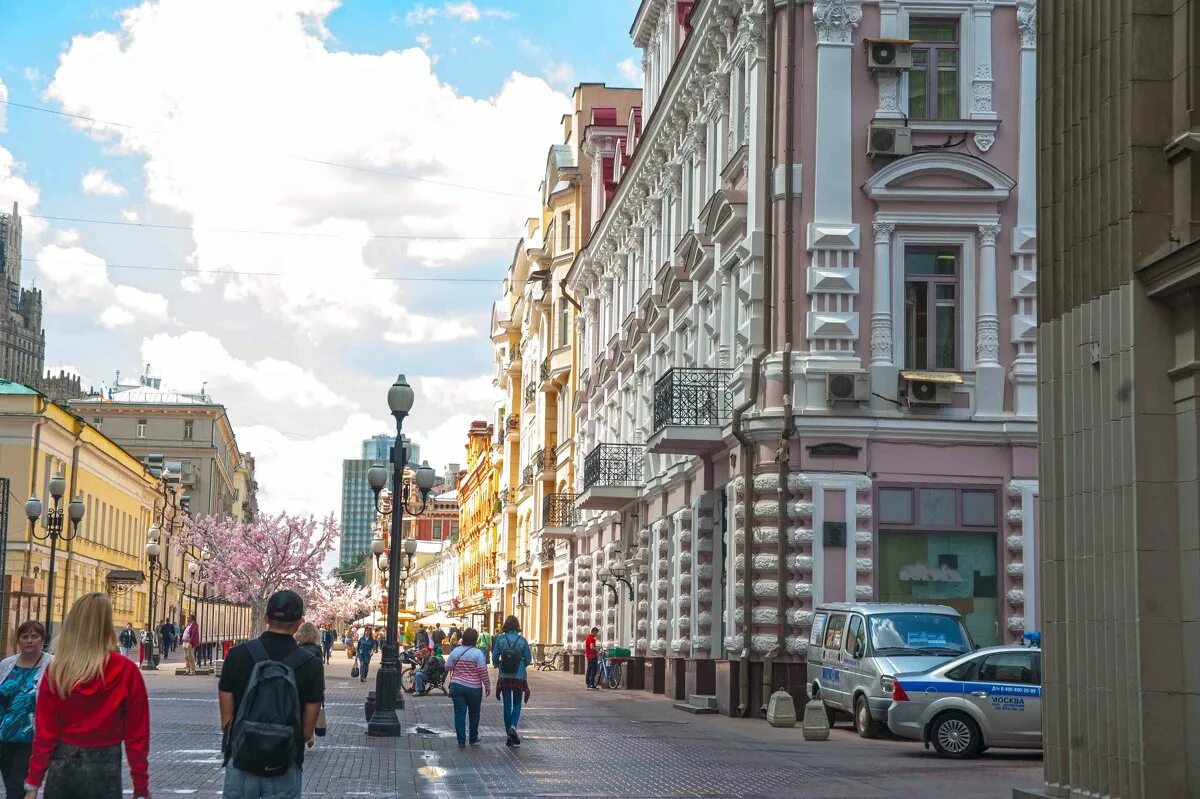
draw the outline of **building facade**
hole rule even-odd
[[[14,203],[11,213],[0,213],[0,378],[35,387],[44,379],[45,337],[42,325],[42,295],[40,290],[21,288],[22,248],[22,226],[17,204]]]
[[[161,482],[137,459],[91,425],[26,386],[0,380],[0,476],[7,478],[12,496],[39,496],[48,511],[51,506],[48,485],[52,477],[60,474],[68,481],[63,510],[74,496],[84,500],[85,512],[76,536],[57,545],[54,602],[51,615],[59,625],[74,601],[86,592],[109,592],[113,599],[114,619],[119,627],[130,621],[139,629],[149,621],[148,583],[141,579],[144,569],[148,527],[157,519],[163,500]],[[7,504],[4,615],[0,637],[9,652],[15,648],[14,632],[17,625],[29,618],[44,619],[50,556],[49,543],[33,537],[22,505],[12,502]],[[154,617],[164,618],[173,600],[178,608],[178,591],[172,600],[164,590]],[[170,560],[170,550],[164,552],[164,560]]]
[[[500,525],[505,509],[499,493],[500,472],[493,461],[494,427],[484,421],[474,421],[468,431],[466,454],[466,470],[458,485],[459,509],[459,536],[453,545],[458,564],[457,583],[458,609],[471,624],[479,628],[496,629],[500,620],[493,603],[498,584]]]
[[[632,648],[646,684],[673,696],[716,694],[721,712],[757,715],[775,688],[805,697],[804,657],[816,604],[847,600],[934,602],[957,607],[978,644],[1012,641],[1038,625],[1037,550],[1035,67],[1032,3],[920,0],[769,2],[762,0],[643,0],[631,30],[645,67],[644,106],[584,134],[582,147],[593,156],[590,241],[570,267],[565,286],[578,298],[578,387],[572,399],[579,517],[543,533],[574,544],[567,641],[578,652],[587,629],[598,625],[606,642]]]
[[[1036,37],[1043,65],[1037,83],[1042,196],[1039,219],[1039,362],[1043,496],[1041,572],[1044,598],[1043,699],[1045,790],[1018,796],[1077,797],[1200,797],[1200,500],[1197,413],[1200,409],[1200,222],[1200,136],[1197,132],[1200,4],[1193,0],[1143,5],[1096,0],[1088,4],[1044,3]]]
[[[590,228],[582,222],[591,215],[596,189],[592,159],[582,145],[588,128],[626,114],[640,102],[640,91],[584,83],[574,90],[572,112],[563,117],[563,141],[550,146],[540,187],[541,213],[527,222],[526,235],[517,246],[492,317],[492,339],[496,349],[496,383],[506,394],[497,412],[493,448],[495,464],[502,474],[500,492],[503,508],[497,585],[502,585],[493,598],[492,613],[517,615],[531,641],[547,644],[564,643],[568,613],[566,599],[571,547],[567,537],[549,534],[559,526],[546,526],[545,519],[572,516],[576,461],[576,421],[572,409],[576,383],[575,302],[562,283],[579,250],[587,243]]]

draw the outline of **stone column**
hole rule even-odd
[[[871,336],[870,340],[871,358],[871,365],[891,366],[894,362],[893,347],[893,327],[891,307],[891,239],[895,229],[895,223],[877,221],[873,223],[874,237],[873,285],[873,310],[871,320]]]
[[[976,393],[975,402],[977,415],[999,415],[1003,409],[1004,387],[1004,373],[999,361],[999,335],[997,305],[996,248],[1000,224],[983,224],[978,227],[980,239],[978,253],[977,286],[976,353]]]

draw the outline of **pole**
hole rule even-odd
[[[382,648],[381,666],[377,672],[375,711],[368,725],[368,736],[398,736],[402,734],[402,725],[397,712],[397,695],[399,687],[398,658],[398,640],[399,582],[403,553],[401,544],[403,504],[401,489],[404,465],[406,461],[402,432],[402,416],[396,415],[397,429],[396,443],[392,448],[392,485],[387,617],[385,642]]]
[[[149,557],[149,589],[147,614],[148,618],[148,632],[146,636],[145,655],[141,668],[146,671],[157,670],[153,654],[155,633],[153,620],[155,613],[155,575],[157,564],[157,557]]]
[[[45,625],[46,629],[45,648],[48,650],[53,634],[53,608],[55,584],[56,548],[58,533],[51,528],[50,535],[50,558],[48,576],[46,619]]]

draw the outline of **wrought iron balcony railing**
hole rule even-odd
[[[557,464],[557,455],[558,445],[554,444],[546,448],[546,462],[549,467],[555,467]]]
[[[532,455],[530,463],[535,473],[540,474],[545,468],[546,463],[545,452],[543,449],[537,449]]]
[[[555,559],[557,550],[557,542],[553,539],[547,539],[542,542],[541,553],[541,559],[544,561],[552,561]]]
[[[517,561],[512,559],[507,561],[506,568],[506,572],[509,578],[514,577],[517,571]]]
[[[513,505],[517,504],[519,496],[519,492],[517,488],[509,487],[503,490],[503,498],[505,503]]]
[[[506,428],[508,432],[515,432],[519,430],[520,423],[518,414],[511,414],[506,417]]]
[[[550,379],[550,361],[548,357],[540,363],[540,379],[544,382]]]
[[[531,383],[526,386],[524,392],[524,401],[526,405],[532,404],[537,395],[537,388],[535,384]]]
[[[543,497],[542,518],[543,527],[572,527],[580,524],[580,510],[576,503],[577,496],[573,493],[551,493]]]
[[[643,471],[644,448],[640,445],[614,444],[598,444],[585,458],[583,483],[585,490],[594,486],[640,486],[644,484]]]
[[[669,426],[721,426],[730,419],[733,405],[733,394],[728,385],[732,370],[709,368],[673,368],[655,382],[653,400],[653,424],[655,434]]]
[[[524,488],[532,485],[534,474],[533,465],[531,464],[524,467],[522,474],[521,487]]]

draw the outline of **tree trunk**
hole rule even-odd
[[[251,599],[249,603],[253,616],[253,636],[256,637],[266,630],[266,622],[265,615],[267,603],[267,598],[256,597]]]

